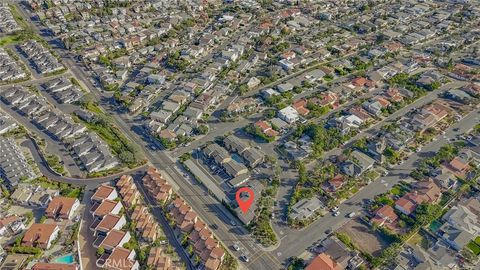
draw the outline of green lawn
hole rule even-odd
[[[22,37],[19,35],[7,35],[9,36],[0,37],[0,46],[4,46],[8,45],[22,41]]]
[[[470,241],[470,242],[467,246],[477,257],[480,253],[480,247],[479,245],[475,243],[478,239],[478,236],[476,240],[475,241],[474,243],[474,241]]]
[[[38,185],[44,188],[52,189],[56,189],[60,191],[60,195],[68,197],[81,199],[82,193],[82,188],[70,185],[70,184],[63,183],[52,181],[48,179],[45,177],[38,177],[40,178],[33,179],[30,183]]]
[[[82,121],[85,126],[99,135],[110,147],[115,155],[117,155],[121,162],[127,165],[132,168],[139,165],[143,161],[138,149],[111,121],[108,117],[103,116],[93,123],[89,122]]]
[[[478,236],[477,238],[476,236],[475,243],[480,246],[480,236]]]
[[[390,192],[391,192],[391,194],[400,196],[401,195],[401,191],[400,188],[396,187],[392,188]]]

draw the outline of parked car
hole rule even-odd
[[[249,258],[245,255],[241,255],[243,256],[239,256],[241,257],[239,258],[245,262],[249,262]]]
[[[337,216],[341,213],[339,211],[335,211],[335,213],[334,211],[332,215],[336,217]]]
[[[239,251],[240,249],[240,248],[237,244],[233,244],[232,247],[235,251]]]
[[[348,214],[348,218],[352,218],[357,214],[354,212],[352,212]]]
[[[235,221],[234,220],[230,220],[230,224],[233,226],[236,226],[237,225]]]

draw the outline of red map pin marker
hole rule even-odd
[[[239,188],[236,193],[236,200],[239,205],[239,206],[244,214],[248,211],[254,200],[254,193],[250,188],[246,187],[241,187],[243,188]],[[249,195],[247,200],[242,200],[241,195],[243,192],[247,192]]]

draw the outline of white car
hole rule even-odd
[[[233,244],[233,246],[232,246],[235,251],[239,251],[240,249],[238,245],[237,244]]]
[[[243,256],[240,256],[240,260],[241,259],[246,262],[249,262],[249,258],[245,255],[241,255]]]
[[[333,216],[336,216],[334,217],[339,216],[340,212],[339,211],[335,211],[334,213],[333,211]]]
[[[348,218],[352,218],[357,214],[354,212],[352,212],[348,214]]]

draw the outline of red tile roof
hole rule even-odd
[[[411,214],[416,208],[416,203],[411,200],[408,199],[404,196],[396,201],[395,205],[405,210],[406,214]]]
[[[324,253],[321,253],[311,261],[311,263],[304,269],[307,270],[339,270],[343,268],[337,263],[328,255]]]
[[[50,218],[56,218],[57,216],[61,218],[68,218],[71,213],[71,211],[75,209],[73,209],[74,204],[78,202],[79,201],[75,198],[71,198],[67,197],[57,196],[58,197],[54,197],[50,203],[45,211],[45,215]]]
[[[363,87],[367,83],[367,79],[362,77],[358,77],[354,79],[353,79],[351,83],[352,83],[352,85],[359,87]]]
[[[47,248],[47,244],[54,233],[59,227],[55,224],[44,224],[36,223],[31,226],[25,233],[22,240],[22,244],[26,246],[38,246],[42,248]]]
[[[107,232],[114,228],[116,224],[120,221],[121,217],[122,216],[108,214],[103,217],[103,218],[100,222],[95,229],[100,230]]]
[[[122,204],[119,202],[106,199],[95,209],[94,214],[98,216],[104,216],[108,214],[111,214],[112,212],[118,204]]]
[[[101,201],[102,200],[106,199],[111,193],[115,191],[116,190],[112,187],[107,185],[100,185],[102,186],[98,187],[96,191],[92,197],[92,199]]]
[[[395,213],[393,208],[389,205],[384,205],[384,206],[377,210],[375,215],[383,219],[387,219],[390,221],[388,222],[393,222],[397,220],[398,218],[398,217]]]

